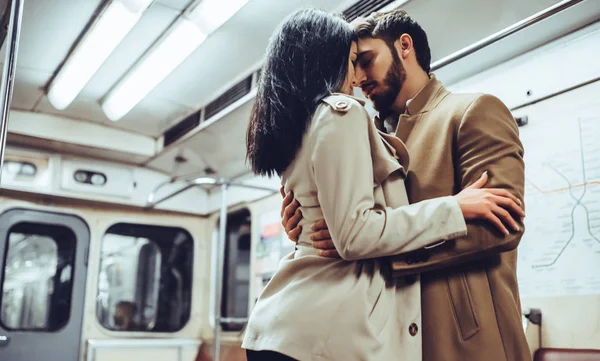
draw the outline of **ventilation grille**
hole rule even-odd
[[[207,120],[227,107],[243,97],[249,93],[250,93],[252,86],[252,74],[232,87],[223,94],[207,105],[205,109],[204,119]]]
[[[387,6],[396,1],[397,0],[361,0],[356,3],[344,11],[343,14],[344,18],[349,22],[350,22],[361,16],[365,16],[370,14]]]
[[[166,147],[171,144],[175,142],[200,124],[200,111],[199,111],[192,114],[181,121],[166,131],[164,135],[163,147]]]

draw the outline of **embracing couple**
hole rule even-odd
[[[277,270],[253,308],[242,347],[246,349],[248,360],[413,361],[522,361],[531,359],[523,330],[516,272],[516,250],[523,232],[524,161],[517,125],[506,105],[493,96],[482,94],[452,94],[430,72],[430,51],[425,31],[402,10],[373,14],[349,24],[340,17],[318,10],[302,9],[286,18],[271,37],[247,132],[247,157],[254,173],[282,177],[283,223],[289,238],[297,242],[295,251],[282,259]],[[355,87],[360,87],[380,114],[371,120],[362,101],[351,96]]]

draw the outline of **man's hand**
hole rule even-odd
[[[319,250],[317,255],[332,258],[341,258],[336,249],[332,240],[325,220],[321,220],[314,223],[311,228],[312,232],[311,231],[310,237],[313,247]]]
[[[283,185],[280,189],[280,192],[283,198],[282,208],[281,210],[282,224],[287,235],[290,240],[297,242],[298,238],[302,231],[302,227],[298,224],[302,218],[302,214],[299,208],[300,206],[299,202],[296,200],[294,198],[293,192],[289,192],[286,196]]]
[[[302,214],[299,208],[300,204],[294,197],[293,192],[286,194],[283,186],[279,189],[283,199],[281,212],[282,224],[289,239],[297,243],[298,238],[302,231],[302,227],[298,224],[302,218]],[[312,224],[310,238],[314,248],[318,249],[318,255],[331,258],[341,258],[336,250],[332,240],[327,226],[324,220]]]

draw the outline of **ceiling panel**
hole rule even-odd
[[[83,1],[71,0],[24,0],[23,17],[18,57],[18,66],[53,73],[63,61],[73,45],[90,20],[100,4],[102,0],[87,0]],[[4,46],[0,55],[4,60]]]
[[[184,147],[173,147],[161,154],[159,158],[153,160],[147,164],[148,167],[153,169],[160,170],[169,174],[173,176],[179,176],[190,175],[194,177],[202,175],[202,172],[208,165],[202,154],[198,154]],[[178,155],[186,159],[187,161],[183,163],[179,163],[174,160]]]
[[[147,135],[155,137],[159,136],[166,127],[171,124],[170,120],[178,119],[194,110],[166,99],[163,99],[155,95],[150,95],[138,103],[140,104],[117,122],[111,123],[122,128],[138,132]]]
[[[134,132],[153,137],[156,137],[166,126],[168,119],[179,119],[181,115],[189,113],[190,109],[167,100],[154,97],[145,98],[140,104],[140,106],[135,108],[118,122],[113,122],[107,118],[103,112],[101,107],[96,98],[79,96],[67,109],[61,111],[54,108],[50,103],[45,94],[35,108],[36,111],[77,119],[92,121],[104,124],[109,126]]]
[[[95,98],[89,98],[79,97],[66,109],[61,111],[54,108],[49,101],[45,94],[33,111],[56,115],[76,119],[92,121],[103,123],[111,127],[110,121],[104,115]]]
[[[188,139],[178,146],[168,149],[147,164],[154,169],[174,169],[175,157],[182,154],[189,161],[184,165],[180,165],[178,174],[187,174],[201,171],[206,166],[210,167],[217,172],[215,176],[222,177],[231,177],[240,174],[240,162],[243,167],[245,160],[245,138],[247,117],[252,105],[252,101],[248,101],[219,120]],[[201,160],[197,165],[195,159]]]
[[[185,10],[193,0],[155,0],[153,4],[160,4],[171,8],[176,10],[181,11]]]
[[[17,67],[15,82],[13,90],[13,99],[11,107],[16,109],[25,110],[32,110],[44,95],[42,88],[42,84],[45,84],[52,75],[51,73],[29,69],[26,69]]]

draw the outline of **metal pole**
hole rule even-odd
[[[216,246],[217,248],[216,280],[215,305],[214,315],[215,323],[214,353],[213,361],[219,361],[220,357],[221,319],[221,309],[222,287],[225,252],[227,216],[227,194],[228,184],[224,182],[221,186],[221,206],[219,224],[219,239]]]
[[[454,53],[431,64],[431,72],[435,71],[467,56],[479,50],[505,38],[515,33],[539,22],[547,18],[571,7],[585,0],[564,0],[537,13],[500,31],[493,34]]]
[[[12,98],[16,70],[17,54],[19,42],[22,18],[23,4],[23,0],[11,0],[11,15],[8,29],[9,33],[7,38],[5,59],[3,67],[2,80],[0,91],[0,98],[2,102],[0,125],[0,184],[1,182],[1,171],[3,166],[9,115]]]

